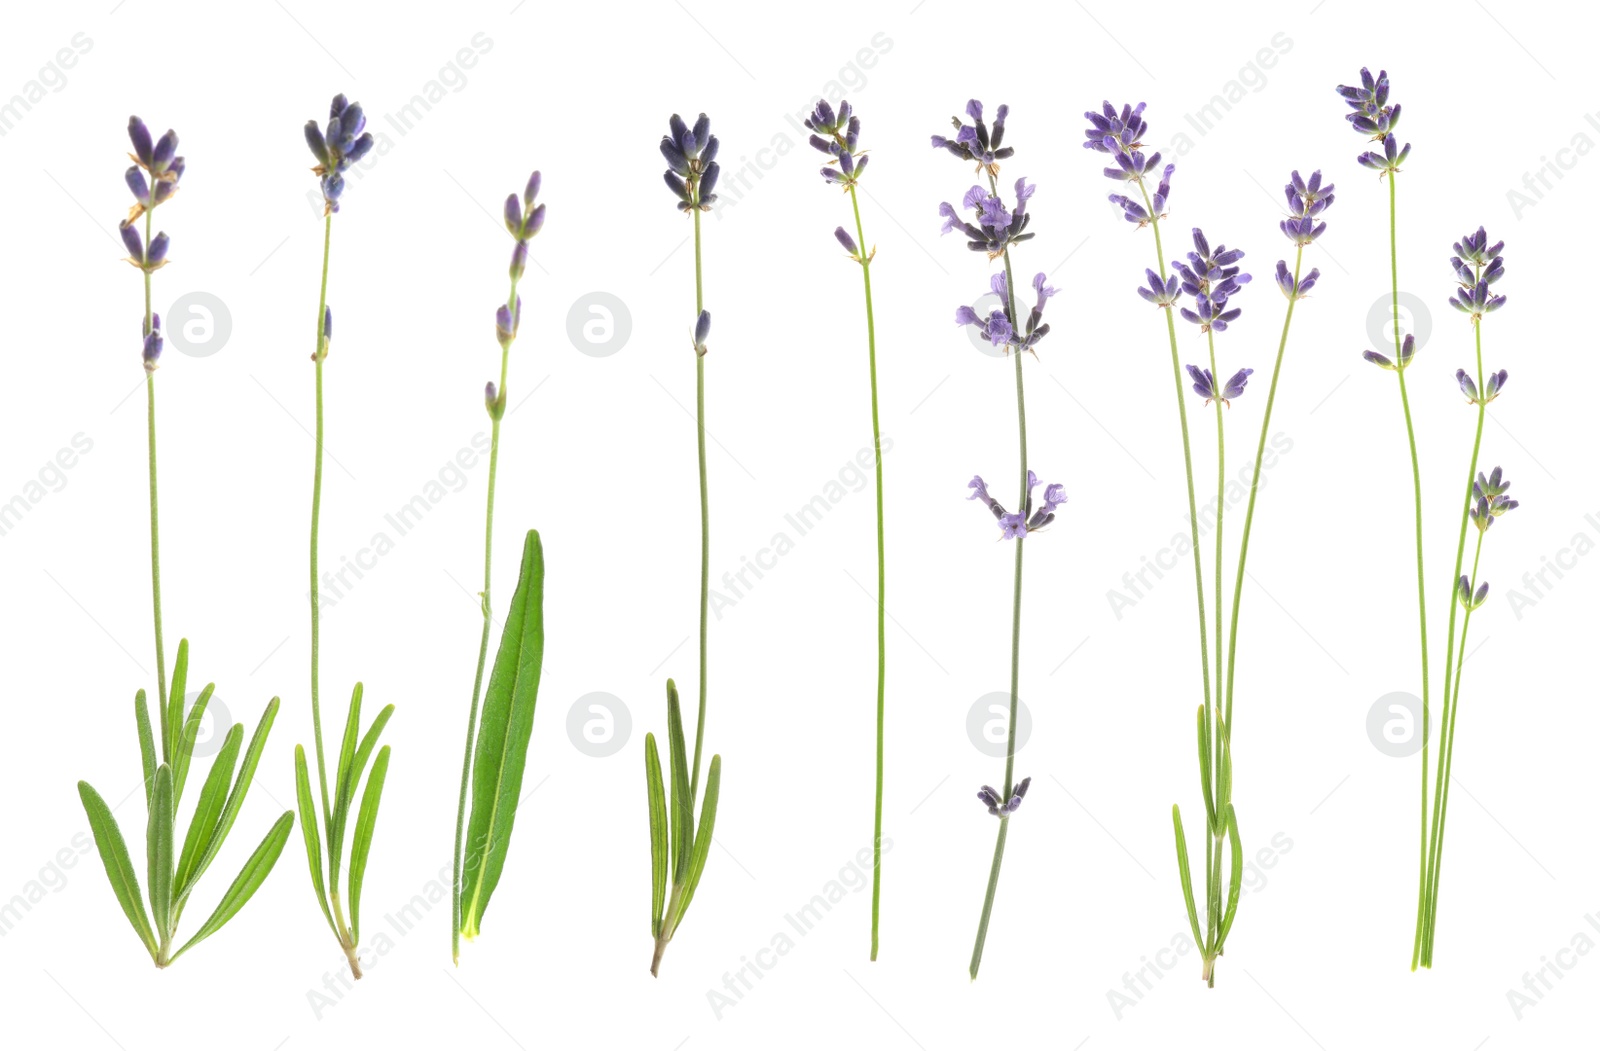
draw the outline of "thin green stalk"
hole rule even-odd
[[[315,364],[316,371],[315,444],[314,479],[311,514],[310,552],[311,625],[310,688],[316,755],[324,818],[329,827],[327,839],[331,845],[331,813],[325,768],[324,750],[320,724],[319,686],[320,622],[318,547],[323,466],[324,412],[323,384],[324,324],[331,239],[331,211],[325,218],[322,269],[316,325]]]
[[[163,760],[171,760],[166,751],[168,741],[167,688],[162,622],[157,465],[156,412],[153,370],[146,369],[147,397],[147,421],[152,593],[158,683],[157,706],[160,716],[161,740],[163,744]],[[144,332],[147,337],[152,328],[153,312],[150,270],[143,271],[145,315]],[[153,209],[147,209],[144,214],[144,245],[150,245]]]
[[[1224,722],[1230,734],[1233,723],[1233,706],[1235,659],[1238,623],[1248,549],[1266,444],[1270,428],[1270,423],[1297,296],[1290,295],[1272,376],[1269,387],[1253,470],[1244,523],[1232,602],[1228,648]],[[1297,249],[1294,271],[1294,288],[1298,291],[1304,245],[1299,245]]]
[[[870,960],[875,961],[878,955],[881,890],[881,848],[883,823],[886,655],[884,494],[876,364],[875,332],[870,274],[870,257],[867,251],[856,190],[853,183],[849,189],[857,234],[857,241],[864,284],[868,343],[868,356],[874,450],[877,518],[876,535],[878,564],[877,625],[878,666],[876,704],[876,777],[874,810],[873,885]]]
[[[483,621],[463,756],[454,847],[454,862],[452,892],[452,961],[459,965],[461,922],[461,893],[464,835],[473,750],[477,731],[476,723],[492,626],[492,605],[491,601],[493,524],[501,417],[491,412],[491,439],[485,521],[484,562],[484,582],[481,598]],[[502,346],[498,392],[506,389],[510,341]],[[514,320],[520,320],[517,305],[517,277],[512,277],[506,308]]]
[[[1019,696],[1020,643],[1023,574],[1024,533],[1016,538],[1011,655],[1011,679],[1009,705],[1007,755],[1002,800],[1012,796]],[[1002,864],[1009,816],[1002,816],[978,930],[969,967],[969,977],[974,981],[978,974]],[[1013,351],[1017,400],[1020,469],[1018,513],[1027,519],[1028,481],[1026,421],[1022,351]],[[1007,292],[1006,312],[1011,325],[1016,328],[1015,284],[1009,252],[1006,248],[1003,253]],[[989,178],[992,193],[996,186],[992,173]]]
[[[1453,745],[1455,733],[1468,626],[1473,611],[1469,608],[1463,618],[1460,645],[1456,654],[1454,693],[1448,704],[1449,714],[1447,738],[1442,730],[1442,747],[1439,764],[1443,771],[1442,787],[1435,792],[1440,805],[1435,823],[1429,902],[1428,926],[1425,935],[1423,964],[1431,969],[1437,925],[1439,880],[1442,867],[1442,852],[1449,793],[1449,779],[1453,761]],[[1477,541],[1470,586],[1475,589],[1478,582],[1478,570],[1485,533],[1480,532]]]
[[[706,445],[704,355],[696,351],[696,413],[698,466],[701,520],[701,557],[699,623],[699,685],[693,768],[689,798],[692,805],[697,795],[706,713],[707,683],[707,628],[708,624],[710,535]],[[704,309],[702,258],[701,211],[697,206],[693,211],[695,253],[696,319]]]
[[[1213,769],[1218,773],[1218,793],[1217,804],[1219,821],[1227,801],[1221,794],[1222,757],[1225,739],[1229,731],[1222,718],[1223,689],[1222,626],[1223,598],[1223,569],[1222,562],[1226,485],[1223,400],[1220,396],[1222,392],[1222,374],[1218,369],[1215,355],[1214,334],[1208,327],[1207,332],[1209,362],[1213,379],[1217,437],[1217,502],[1214,526],[1214,612],[1215,680],[1214,705],[1217,725],[1214,737],[1215,756]],[[1213,889],[1218,909],[1217,917],[1220,926],[1220,871],[1221,853],[1219,836],[1217,855],[1217,884]],[[1212,830],[1215,836],[1219,830]]]

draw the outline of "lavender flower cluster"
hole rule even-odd
[[[135,222],[175,195],[185,168],[185,158],[176,154],[178,139],[174,130],[169,129],[157,140],[153,140],[149,129],[138,116],[130,116],[127,132],[134,150],[129,156],[135,163],[125,171],[125,181],[135,200],[127,216],[119,225],[120,236],[129,254],[128,262],[148,276],[166,265],[170,239],[164,231],[156,233],[146,247]],[[164,345],[159,314],[151,313],[148,320],[141,318],[142,362],[147,373],[155,372]]]
[[[1398,172],[1412,150],[1410,142],[1399,148],[1392,130],[1397,126],[1401,111],[1400,104],[1388,104],[1389,83],[1386,71],[1381,70],[1376,78],[1364,67],[1360,74],[1361,85],[1357,86],[1340,85],[1336,89],[1353,111],[1345,116],[1356,131],[1382,144],[1382,152],[1368,151],[1359,155],[1356,160],[1364,166],[1378,171],[1380,179],[1386,174]]]
[[[987,807],[989,813],[997,817],[1008,817],[1018,811],[1031,783],[1031,777],[1024,777],[1013,788],[1010,798],[1002,801],[1000,793],[988,785],[981,786],[977,796]]]
[[[304,128],[307,144],[319,163],[311,169],[320,177],[326,215],[338,212],[340,199],[345,188],[344,172],[367,155],[374,146],[373,136],[365,130],[366,120],[361,103],[350,103],[342,92],[332,99],[327,124],[321,129],[315,120],[308,121]]]
[[[978,499],[987,507],[998,521],[1002,532],[1002,539],[1022,539],[1030,532],[1041,529],[1054,521],[1056,509],[1067,501],[1064,486],[1058,483],[1046,485],[1043,503],[1035,510],[1033,491],[1040,483],[1035,473],[1028,470],[1028,494],[1023,510],[1012,514],[997,500],[990,495],[983,479],[975,475],[967,487],[972,490],[967,499]]]
[[[1084,133],[1083,147],[1111,155],[1117,166],[1103,169],[1105,176],[1116,181],[1132,183],[1145,190],[1144,178],[1160,165],[1161,154],[1156,152],[1147,157],[1143,154],[1141,140],[1148,128],[1142,116],[1146,104],[1124,105],[1119,112],[1109,101],[1104,101],[1101,114],[1086,110],[1084,116],[1091,125]],[[1148,199],[1148,207],[1122,194],[1110,194],[1108,200],[1122,209],[1126,220],[1142,227],[1165,215],[1170,195],[1170,181],[1176,166],[1169,164],[1163,168],[1155,191]]]
[[[677,207],[687,214],[696,210],[709,211],[716,198],[715,189],[721,170],[715,159],[719,149],[719,141],[710,132],[710,120],[702,112],[691,129],[677,113],[669,119],[669,135],[663,137],[659,147],[670,168],[663,174],[666,185],[678,199]]]

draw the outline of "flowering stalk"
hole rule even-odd
[[[325,130],[313,120],[305,124],[305,139],[318,164],[311,169],[318,175],[324,199],[324,238],[315,343],[315,447],[310,539],[310,582],[311,628],[310,689],[314,737],[323,820],[320,830],[310,787],[304,748],[297,744],[295,758],[298,808],[313,884],[323,914],[346,956],[354,978],[363,977],[359,960],[359,899],[390,753],[387,744],[377,753],[364,791],[351,846],[347,898],[339,892],[344,838],[355,793],[375,745],[394,709],[392,704],[382,709],[363,736],[359,731],[363,684],[354,685],[336,770],[334,795],[330,798],[320,720],[319,669],[320,643],[320,579],[318,569],[319,530],[323,466],[324,410],[323,366],[331,346],[332,318],[327,296],[332,220],[345,187],[343,174],[371,150],[374,137],[366,131],[363,108],[341,94],[334,97]],[[326,885],[324,880],[323,835],[327,840]],[[350,912],[348,923],[344,913],[347,900]]]
[[[521,302],[517,289],[526,267],[529,241],[542,229],[546,205],[534,203],[542,183],[540,171],[534,171],[521,195],[510,194],[504,204],[504,222],[515,243],[509,269],[510,289],[505,303],[496,311],[496,337],[501,350],[498,386],[493,380],[485,388],[485,409],[492,420],[484,534],[484,585],[481,594],[482,627],[464,750],[455,837],[452,894],[452,961],[459,964],[460,936],[475,937],[494,884],[490,876],[503,862],[515,813],[532,725],[543,652],[542,589],[542,549],[536,533],[530,532],[525,548],[536,553],[538,572],[533,572],[533,560],[526,560],[491,681],[483,731],[479,731],[478,716],[492,622],[491,600],[493,525],[501,422],[505,414],[509,355],[520,326]],[[481,789],[472,813],[487,838],[466,845],[468,793],[476,766]],[[470,881],[471,896],[464,908],[462,899]],[[525,633],[537,647],[523,645]],[[502,661],[516,673],[501,672]]]
[[[694,218],[696,317],[691,340],[696,359],[696,426],[701,520],[699,630],[699,698],[692,774],[689,767],[676,684],[669,678],[667,685],[669,725],[669,769],[672,782],[670,815],[654,735],[646,734],[646,777],[651,831],[653,976],[698,886],[709,852],[720,788],[721,755],[712,755],[699,822],[694,821],[693,806],[698,795],[707,695],[707,633],[709,598],[709,507],[706,458],[704,362],[711,323],[710,312],[704,308],[701,231],[701,213],[711,208],[721,167],[715,161],[720,142],[709,132],[710,120],[702,113],[691,128],[675,113],[659,148],[668,165],[663,181],[678,200],[677,208]]]
[[[86,780],[77,785],[105,871],[122,910],[157,967],[162,969],[219,929],[241,909],[272,870],[293,828],[293,812],[281,814],[213,913],[194,935],[177,946],[177,929],[191,893],[219,851],[240,810],[279,705],[277,697],[269,703],[247,751],[237,779],[233,776],[243,737],[243,726],[232,726],[206,778],[186,836],[176,837],[176,817],[203,717],[215,686],[207,684],[187,709],[188,643],[180,639],[168,693],[161,625],[154,376],[163,346],[159,317],[152,312],[151,274],[166,265],[169,240],[164,231],[151,236],[153,212],[175,193],[185,169],[184,157],[176,155],[177,137],[171,129],[154,142],[146,125],[135,115],[128,126],[135,164],[124,175],[136,202],[119,230],[131,264],[143,274],[145,312],[141,328],[142,356],[147,382],[152,581],[161,731],[159,759],[144,689],[137,690],[134,706],[147,806],[146,849],[149,914],[125,841],[110,807]],[[135,224],[144,218],[143,237]]]
[[[878,563],[877,623],[878,668],[876,702],[876,780],[874,814],[874,848],[870,959],[876,961],[879,945],[879,919],[881,896],[881,853],[884,786],[884,734],[886,667],[884,495],[876,361],[876,351],[870,267],[877,250],[866,251],[856,187],[870,160],[858,147],[860,121],[847,101],[841,100],[837,113],[825,100],[819,100],[812,115],[804,122],[812,133],[810,145],[831,157],[820,173],[828,183],[842,187],[850,196],[856,231],[855,239],[841,225],[833,234],[851,260],[861,267],[864,285],[877,508],[876,535]]]
[[[984,120],[982,102],[970,99],[965,110],[971,125],[953,116],[956,138],[933,135],[930,144],[974,165],[985,177],[989,188],[973,185],[964,195],[961,210],[946,202],[940,206],[944,234],[957,229],[965,235],[969,249],[1003,260],[1003,270],[992,275],[990,288],[1004,306],[983,318],[967,305],[957,309],[956,323],[977,328],[982,336],[1014,360],[1019,453],[1019,511],[1010,514],[999,501],[990,496],[982,476],[973,476],[969,498],[984,503],[999,522],[1003,539],[1015,540],[1007,752],[1002,791],[983,785],[977,796],[1000,822],[983,905],[968,974],[976,980],[995,900],[1010,820],[1020,806],[1032,778],[1014,779],[1020,676],[1020,634],[1025,536],[1052,523],[1056,509],[1067,500],[1063,485],[1053,483],[1046,488],[1044,502],[1036,511],[1032,494],[1040,481],[1028,465],[1025,399],[1022,352],[1037,354],[1035,348],[1051,328],[1041,320],[1046,301],[1055,294],[1041,271],[1032,281],[1037,300],[1025,322],[1019,315],[1009,247],[1032,238],[1027,203],[1036,189],[1023,178],[1016,180],[1014,205],[1008,208],[997,189],[998,162],[1014,155],[1014,148],[1003,145],[1009,106],[998,106],[992,126]]]

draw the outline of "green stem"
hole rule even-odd
[[[162,622],[157,464],[156,412],[153,370],[147,368],[147,430],[153,618],[157,661],[158,688],[157,707],[160,714],[161,737],[164,761],[170,761],[169,746],[170,741],[167,713],[168,702]],[[152,328],[153,312],[150,270],[143,271],[145,313],[144,332],[147,337]],[[144,245],[150,245],[153,208],[144,212]]]
[[[324,404],[323,392],[324,322],[331,239],[331,211],[325,218],[322,270],[316,325],[315,465],[311,515],[310,548],[311,624],[310,688],[316,755],[324,818],[328,828],[327,841],[332,843],[330,810],[320,718],[319,680],[320,622],[318,547],[323,470]]]
[[[1435,791],[1439,806],[1435,827],[1429,896],[1428,925],[1425,936],[1423,964],[1427,967],[1432,968],[1437,922],[1439,882],[1442,866],[1442,855],[1453,755],[1453,748],[1468,628],[1472,612],[1469,608],[1463,618],[1460,645],[1456,654],[1454,693],[1449,702],[1448,736],[1441,728],[1442,746],[1439,764],[1443,771],[1442,787]],[[1481,531],[1477,541],[1470,587],[1476,589],[1484,535]]]
[[[1223,662],[1222,653],[1223,571],[1222,560],[1226,485],[1223,402],[1221,397],[1223,380],[1215,358],[1214,333],[1207,327],[1208,355],[1213,380],[1217,438],[1217,502],[1214,526],[1214,601],[1215,691],[1213,696],[1216,722],[1213,768],[1217,773],[1217,805],[1219,824],[1228,799],[1223,794],[1222,763],[1224,741],[1230,730],[1223,719]],[[1217,917],[1220,931],[1220,872],[1221,852],[1220,843],[1216,856],[1218,878],[1213,889],[1218,910]]]
[[[1456,582],[1461,574],[1467,529],[1486,413],[1486,402],[1480,399],[1485,389],[1482,359],[1481,324],[1474,323],[1477,383],[1480,396],[1473,446],[1464,494],[1458,534],[1458,548],[1451,580],[1451,596],[1443,695],[1447,702],[1440,724],[1441,744],[1447,732],[1453,742],[1455,706],[1452,696],[1452,657],[1456,651],[1455,631],[1457,604],[1454,600]],[[1442,832],[1443,797],[1447,789],[1446,763],[1443,752],[1436,776],[1433,823],[1429,838],[1427,864],[1428,870],[1425,912],[1419,919],[1423,928],[1423,965],[1431,966],[1434,918],[1437,906],[1437,868]],[[1459,694],[1459,663],[1456,668],[1456,694]],[[1475,556],[1473,580],[1475,586],[1477,569]],[[1481,265],[1474,268],[1481,275]],[[1463,647],[1465,630],[1463,623]]]
[[[501,417],[491,412],[491,436],[484,536],[484,583],[481,595],[482,627],[464,749],[454,846],[454,868],[452,890],[452,963],[459,963],[460,938],[463,921],[461,910],[461,895],[464,835],[472,759],[476,732],[476,721],[480,701],[492,624],[492,605],[491,601],[493,524]],[[506,306],[515,328],[520,319],[517,298],[518,278],[512,277]],[[498,392],[503,393],[506,389],[510,340],[502,346]]]
[[[696,349],[696,410],[698,466],[701,520],[701,558],[699,620],[699,693],[690,799],[691,806],[697,794],[706,714],[707,682],[707,628],[708,624],[710,535],[705,416],[705,384],[704,355]],[[693,211],[695,252],[696,320],[704,308],[702,258],[701,211],[697,206]]]
[[[867,250],[855,186],[851,184],[850,192],[864,285],[868,343],[868,357],[874,451],[877,516],[876,531],[878,566],[877,629],[878,665],[876,703],[876,777],[874,810],[873,883],[870,960],[876,961],[879,944],[879,918],[881,895],[881,847],[883,826],[886,654],[884,493],[876,363],[875,332],[870,274],[870,257]]]
[[[1291,294],[1286,312],[1273,372],[1269,387],[1251,480],[1232,601],[1228,648],[1224,722],[1230,734],[1233,721],[1234,678],[1238,620],[1249,544],[1265,448],[1297,295]],[[1297,249],[1294,271],[1294,288],[1298,290],[1304,249],[1302,244]]]

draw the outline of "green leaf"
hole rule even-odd
[[[1224,916],[1218,933],[1217,948],[1220,955],[1225,940],[1233,922],[1241,894],[1243,866],[1242,842],[1238,831],[1236,815],[1233,805],[1229,803],[1226,808],[1227,831],[1231,849],[1231,868],[1229,893]]]
[[[194,868],[186,884],[178,889],[177,903],[181,906],[219,851],[240,811],[246,794],[251,784],[279,707],[279,699],[274,696],[266,707],[248,746],[233,786],[204,854]]]
[[[195,868],[206,853],[225,805],[234,770],[242,744],[243,727],[236,723],[229,730],[222,748],[215,759],[202,788],[184,843],[176,871],[174,885],[181,892],[191,881]]]
[[[659,937],[662,929],[668,870],[668,823],[665,794],[657,745],[653,734],[647,733],[645,741],[646,774],[651,848],[652,876],[652,896],[651,929],[652,937]]]
[[[179,644],[172,676],[169,685],[169,698],[162,698],[164,716],[162,722],[163,739],[162,744],[162,760],[170,763],[176,752],[176,740],[182,721],[186,687],[189,654],[187,639],[182,639]]]
[[[328,904],[324,881],[321,842],[309,781],[304,747],[297,744],[295,750],[295,767],[297,798],[302,832],[313,885],[324,916],[336,936],[342,938],[334,922]]]
[[[506,617],[500,644],[490,676],[473,761],[472,804],[462,870],[466,882],[461,931],[470,938],[476,936],[486,907],[503,869],[516,814],[534,717],[544,649],[543,595],[544,585],[544,558],[538,532],[527,531],[518,584]]]
[[[135,701],[135,713],[140,747],[144,786],[148,809],[151,801],[156,765],[155,748],[145,691],[141,689],[137,691]]]
[[[673,922],[670,929],[674,931],[684,916],[700,881],[711,847],[720,788],[720,755],[713,755],[709,769],[699,825],[696,833],[686,879]]]
[[[378,753],[364,792],[353,837],[349,875],[349,901],[351,921],[351,941],[359,946],[360,899],[366,868],[391,752],[390,747],[386,745]]]
[[[200,928],[173,956],[174,961],[190,948],[215,933],[245,905],[269,874],[285,846],[293,826],[294,816],[292,812],[285,811],[245,864],[240,873],[221,900],[216,909]]]
[[[214,684],[206,684],[188,714],[176,743],[176,751],[173,761],[173,800],[175,811],[181,798],[204,713],[214,690]]]
[[[679,699],[675,684],[670,678],[667,685],[669,725],[669,758],[671,782],[671,800],[672,818],[671,829],[672,881],[674,885],[682,885],[687,872],[694,834],[693,813],[693,800],[690,790],[686,744]]]
[[[141,890],[122,835],[111,811],[102,798],[88,782],[81,780],[78,784],[79,795],[91,825],[94,839],[113,890],[127,918],[153,958],[157,955],[158,946],[144,909]]]
[[[1216,814],[1212,783],[1211,736],[1209,722],[1206,717],[1206,707],[1202,705],[1197,707],[1197,733],[1203,794],[1207,813],[1207,830],[1212,833],[1216,828]]]
[[[151,911],[154,927],[164,940],[171,935],[171,909],[173,901],[174,827],[172,770],[164,762],[157,770],[147,824],[147,866]]]
[[[1186,839],[1178,805],[1174,804],[1172,812],[1180,877],[1188,916],[1194,941],[1198,950],[1204,952],[1206,947],[1200,931],[1194,897]]]
[[[363,684],[359,682],[354,685],[352,696],[347,710],[347,719],[336,768],[334,805],[328,819],[327,832],[333,864],[337,867],[340,851],[337,844],[342,835],[336,838],[336,829],[342,829],[344,805],[347,801],[344,791],[360,733],[360,713],[363,694]]]
[[[382,709],[360,742],[360,746],[354,750],[352,758],[341,780],[337,785],[336,819],[334,829],[332,853],[338,854],[342,852],[345,831],[352,802],[371,753],[394,710],[392,703]]]

